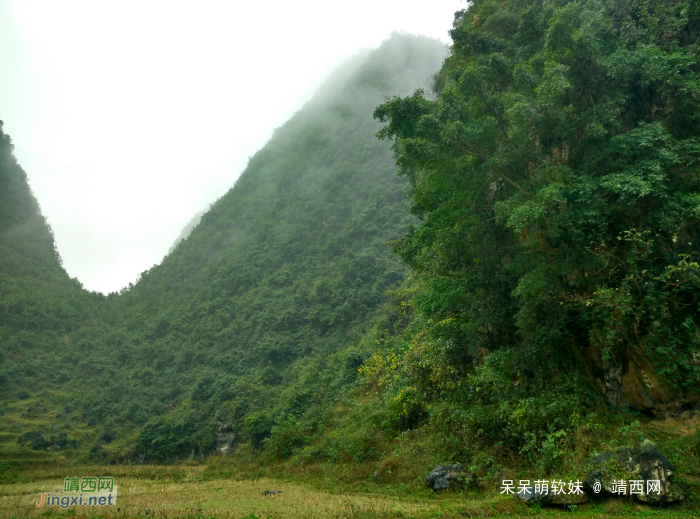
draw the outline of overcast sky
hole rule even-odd
[[[224,194],[233,184],[247,162],[281,124],[303,105],[337,64],[361,48],[376,47],[394,30],[431,36],[447,42],[454,12],[467,6],[463,0],[354,0],[350,2],[310,1],[206,1],[0,0],[0,118],[15,144],[15,154],[28,175],[32,189],[52,227],[67,272],[93,291],[116,292],[161,260],[191,217]]]

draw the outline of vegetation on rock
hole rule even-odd
[[[437,99],[430,101],[418,90],[413,96],[389,100],[374,112],[385,125],[378,136],[392,139],[401,174],[409,179],[413,214],[421,220],[393,248],[418,276],[410,306],[414,313],[401,341],[365,366],[369,376],[380,376],[385,392],[401,405],[409,423],[427,406],[438,421],[450,423],[469,445],[503,445],[546,466],[556,454],[556,441],[605,404],[624,405],[652,414],[697,405],[700,376],[699,350],[700,226],[698,56],[699,10],[694,2],[496,2],[485,0],[458,14],[451,34],[454,41],[450,56],[435,81]]]

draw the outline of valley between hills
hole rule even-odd
[[[449,47],[429,38],[395,33],[374,50],[362,51],[338,68],[312,98],[253,156],[233,187],[193,221],[163,260],[118,293],[92,293],[66,274],[50,228],[16,158],[10,136],[0,132],[0,517],[461,517],[546,515],[696,517],[700,508],[700,18],[698,1],[476,2],[456,14]],[[120,492],[114,507],[34,506],[42,492],[68,496],[64,478],[112,477]],[[570,490],[556,493],[557,480]]]

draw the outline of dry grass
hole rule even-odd
[[[488,511],[493,514],[496,503],[481,503],[470,513],[469,503],[453,495],[430,500],[367,494],[335,494],[305,486],[264,478],[253,481],[228,479],[205,481],[200,480],[203,467],[189,467],[177,470],[179,475],[186,471],[187,476],[179,481],[162,477],[166,473],[150,467],[115,467],[81,469],[81,473],[114,475],[119,488],[118,507],[74,507],[79,518],[83,514],[89,516],[104,514],[108,517],[126,517],[143,516],[150,509],[148,517],[204,517],[239,518],[251,515],[264,518],[282,518],[443,517],[471,515],[478,516]],[[62,478],[0,486],[0,518],[25,517],[40,517],[51,509],[56,515],[67,512],[57,507],[35,507],[40,492],[62,493]],[[266,490],[281,490],[282,494],[271,496],[261,495]],[[503,511],[510,511],[511,507],[501,507]]]
[[[680,419],[668,418],[663,421],[652,421],[644,425],[643,428],[648,431],[657,431],[678,436],[684,436],[696,434],[700,431],[700,413]]]
[[[409,495],[398,496],[364,493],[323,491],[304,484],[286,482],[270,478],[248,480],[232,478],[208,479],[204,477],[206,465],[195,467],[139,466],[83,467],[74,475],[112,475],[119,488],[118,507],[73,507],[63,510],[58,507],[35,507],[40,492],[62,492],[62,477],[76,469],[50,469],[25,473],[32,482],[0,485],[0,518],[86,517],[173,518],[265,518],[347,518],[354,519],[377,518],[521,517],[542,514],[551,517],[636,517],[650,515],[666,517],[699,517],[691,512],[654,509],[618,500],[580,508],[574,513],[560,509],[548,510],[530,510],[513,499],[482,492],[434,495],[428,498]],[[270,496],[261,495],[266,490],[282,490],[281,494]]]

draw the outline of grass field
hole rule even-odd
[[[266,461],[239,446],[234,455],[221,458],[214,456],[196,467],[183,461],[178,465],[122,465],[96,466],[88,454],[97,432],[74,413],[65,413],[59,395],[47,394],[16,402],[5,397],[0,420],[0,518],[82,517],[177,518],[351,518],[520,517],[539,515],[550,517],[700,517],[697,505],[700,501],[700,414],[685,420],[648,421],[633,431],[653,440],[676,467],[676,481],[682,484],[688,499],[671,507],[649,507],[621,498],[579,505],[574,511],[561,508],[528,508],[513,498],[501,496],[495,486],[483,485],[477,490],[436,495],[422,485],[423,478],[430,468],[442,462],[440,455],[430,449],[436,438],[417,432],[400,436],[390,445],[382,446],[388,452],[381,461],[364,463],[318,461],[299,455],[284,462]],[[117,505],[113,507],[36,507],[41,492],[62,492],[63,478],[78,476],[113,476],[119,489]],[[21,436],[31,430],[44,430],[49,435],[66,431],[78,444],[57,452],[33,449],[30,442],[21,442]],[[129,445],[126,439],[104,446],[118,458]],[[528,469],[516,476],[533,479],[557,475]],[[282,490],[281,494],[262,496],[265,490]],[[372,476],[377,472],[382,474],[378,481]]]
[[[62,468],[27,471],[22,474],[24,481],[0,485],[0,518],[96,517],[231,518],[398,518],[469,517],[522,517],[536,515],[555,517],[700,517],[700,513],[681,507],[649,507],[619,499],[581,505],[573,511],[562,509],[534,509],[526,507],[512,498],[505,498],[494,492],[471,492],[434,495],[427,493],[419,495],[393,495],[365,492],[345,492],[342,488],[320,489],[310,485],[270,478],[260,478],[251,480],[230,478],[208,478],[205,465],[187,467],[161,466],[128,466],[84,467],[77,471],[82,475],[112,475],[119,489],[117,505],[110,507],[36,507],[41,492],[62,492],[64,476],[76,476],[76,468]],[[281,494],[262,496],[265,490],[281,490]]]

